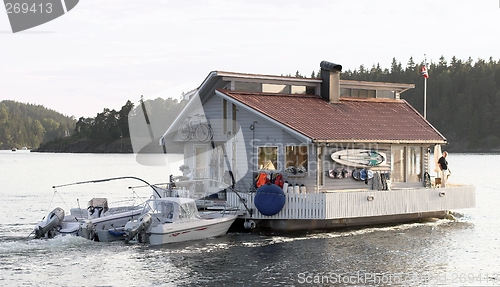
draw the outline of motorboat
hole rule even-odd
[[[97,241],[112,241],[125,239],[121,230],[127,222],[138,218],[144,210],[143,205],[130,205],[114,207],[109,207],[107,198],[92,198],[88,203],[86,209],[78,208],[70,208],[70,214],[66,215],[63,209],[58,207],[53,210],[39,223],[35,227],[33,232],[36,238],[51,238],[59,234],[64,235],[74,235]],[[142,181],[152,188],[154,197],[161,197],[160,193],[161,188],[151,185],[144,180],[133,176],[125,176],[123,177],[118,177],[86,181],[72,183],[55,186],[53,188],[57,188],[82,184],[93,183],[100,183],[114,180],[131,179]]]
[[[80,229],[80,225],[84,220],[88,218],[88,212],[86,209],[76,208],[70,208],[70,214],[65,214],[65,211],[61,207],[56,207],[43,218],[43,220],[35,226],[34,231],[35,237],[36,239],[43,238],[52,238],[60,234],[65,235],[74,235],[78,236]]]
[[[109,229],[121,228],[125,226],[126,223],[139,217],[143,210],[143,205],[137,205],[123,206],[108,208],[106,198],[93,198],[89,203],[87,209],[89,213],[88,219],[87,219],[80,223],[79,235],[90,240],[107,242],[121,239],[119,237],[113,240],[106,234]]]
[[[88,203],[87,209],[75,208],[70,208],[70,214],[66,215],[63,209],[58,207],[53,210],[45,217],[43,221],[37,224],[34,229],[35,238],[52,238],[57,235],[71,235],[78,236],[97,241],[101,241],[99,231],[123,227],[128,221],[139,217],[143,210],[143,206],[139,205],[135,205],[114,207],[108,207],[108,202],[106,198],[92,198]],[[103,234],[102,237],[103,241],[113,241]]]
[[[138,219],[128,222],[123,229],[124,237],[127,242],[134,239],[141,243],[147,243],[151,245],[157,245],[169,243],[203,239],[225,235],[237,217],[235,213],[227,210],[199,213],[194,199],[178,197],[167,197],[150,199],[145,203],[143,212]]]

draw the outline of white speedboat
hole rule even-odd
[[[59,234],[64,235],[68,235],[81,236],[85,238],[97,241],[107,241],[113,241],[104,234],[100,237],[99,231],[123,227],[129,221],[138,218],[141,214],[143,210],[143,206],[137,205],[113,207],[108,207],[108,202],[106,198],[94,198],[89,201],[87,209],[76,208],[72,208],[69,215],[66,215],[63,209],[59,207],[56,208],[47,215],[42,222],[38,223],[34,228],[35,238],[51,238]]]
[[[34,227],[35,238],[51,238],[59,234],[66,235],[74,235],[97,241],[108,241],[123,240],[124,238],[122,229],[127,222],[138,218],[144,210],[143,205],[132,205],[113,207],[108,207],[108,200],[105,198],[94,198],[89,201],[86,209],[76,208],[71,208],[69,215],[65,215],[64,210],[58,206],[52,211],[39,223]],[[118,177],[86,181],[53,186],[55,188],[91,183],[99,183],[116,180],[129,179],[135,179],[143,182],[153,189],[153,196],[161,197],[160,192],[161,188],[151,185],[142,179],[131,176],[125,176],[123,177]]]
[[[199,214],[194,199],[173,197],[166,198],[152,199],[146,201],[143,213],[139,219],[127,223],[124,228],[125,236],[126,241],[137,239],[137,241],[154,245],[185,241],[202,239],[220,236],[226,234],[228,230],[238,216],[224,211]]]
[[[105,233],[110,229],[122,228],[125,224],[131,220],[137,219],[141,214],[143,210],[143,206],[141,205],[121,206],[108,208],[106,198],[95,198],[90,201],[87,209],[89,213],[89,218],[80,223],[79,235],[90,240],[101,241],[105,242],[123,239],[123,237],[114,236],[110,237]],[[111,235],[114,233],[107,232]]]

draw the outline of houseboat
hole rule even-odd
[[[225,199],[228,206],[240,207],[244,227],[275,231],[322,230],[342,227],[407,222],[430,218],[445,218],[449,210],[475,207],[475,188],[468,185],[449,184],[445,187],[436,186],[431,168],[434,164],[430,154],[434,147],[447,144],[447,139],[400,95],[409,89],[414,88],[413,84],[340,80],[341,65],[322,61],[320,78],[305,78],[212,71],[199,87],[185,96],[190,101],[160,139],[160,143],[167,152],[170,145],[184,144],[184,161],[183,170],[186,181],[178,183],[178,188],[195,197],[213,194]]]

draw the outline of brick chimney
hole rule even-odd
[[[340,98],[340,73],[342,69],[342,65],[332,63],[327,61],[323,61],[320,63],[321,71],[321,76],[322,80],[321,89],[321,97],[327,101],[331,103],[338,103]]]

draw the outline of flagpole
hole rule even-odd
[[[426,93],[427,81],[427,77],[424,77],[424,117],[426,120]],[[424,54],[424,66],[427,70],[426,63],[426,54]]]

